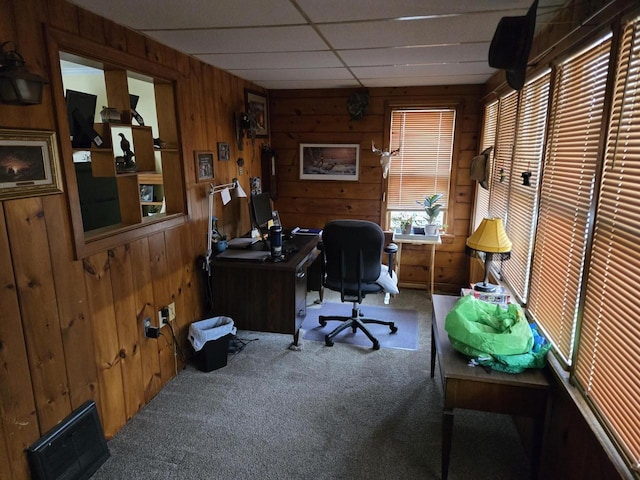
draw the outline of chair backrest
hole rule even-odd
[[[382,256],[385,237],[383,231],[380,226],[372,222],[360,220],[335,220],[326,224],[323,230],[322,237],[323,248],[325,257],[325,285],[332,289],[353,295],[363,296],[364,293],[370,293],[376,289],[375,282],[380,276]],[[362,289],[361,285],[371,284],[372,288]]]

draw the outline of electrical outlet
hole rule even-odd
[[[161,328],[162,328],[164,324],[163,317],[162,309],[161,308],[158,312],[158,327]]]
[[[176,318],[175,303],[173,302],[171,303],[170,303],[168,307],[169,313],[168,320],[169,322],[173,322]]]

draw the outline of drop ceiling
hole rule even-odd
[[[525,15],[532,0],[204,0],[71,0],[74,4],[140,32],[164,44],[268,89],[288,89],[476,84],[485,83],[495,71],[487,64],[489,46],[500,17]],[[540,0],[537,12],[537,32],[555,16],[568,0]]]

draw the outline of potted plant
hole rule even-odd
[[[413,222],[412,218],[404,218],[402,219],[401,219],[400,223],[402,234],[410,234],[412,229],[412,224]]]
[[[439,225],[436,223],[443,205],[439,202],[443,195],[441,192],[430,196],[426,196],[424,202],[416,202],[421,205],[422,205],[425,211],[427,219],[427,223],[425,227],[425,235],[436,235]]]

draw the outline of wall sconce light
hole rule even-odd
[[[25,61],[21,54],[17,51],[13,42],[7,41],[0,46],[0,102],[7,104],[18,105],[33,105],[40,104],[42,100],[42,96],[43,86],[48,83],[47,79],[31,72],[25,67]],[[5,51],[5,47],[13,43],[14,49]]]

